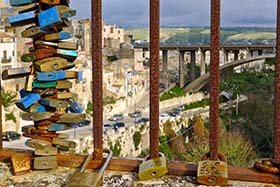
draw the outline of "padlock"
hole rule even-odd
[[[50,5],[55,5],[60,4],[60,0],[40,0],[41,3],[44,3]]]
[[[37,40],[35,43],[35,45],[44,45],[53,47],[57,47],[62,49],[77,50],[77,44],[75,42],[71,42],[61,41],[57,43],[44,41],[40,40]]]
[[[35,129],[36,130],[35,126],[33,125],[25,125],[27,126],[22,126],[22,132],[28,134],[32,134],[32,130]]]
[[[52,27],[56,27],[61,26],[64,24],[63,19],[65,19],[76,14],[76,11],[66,6],[62,5],[58,5],[50,8],[44,11],[39,13],[38,16],[39,24],[41,29],[46,30]]]
[[[70,39],[72,36],[70,32],[65,32],[63,31],[58,33],[46,34],[45,36],[45,40],[48,41],[54,41],[63,40]]]
[[[22,37],[27,38],[31,38],[35,39],[40,37],[46,34],[48,32],[41,30],[39,26],[32,26],[27,28],[21,33]]]
[[[42,140],[47,141],[51,143],[52,142],[52,138],[44,137],[36,135],[34,135],[23,133],[22,135],[25,137],[29,138]]]
[[[41,149],[35,149],[35,150],[34,154],[38,156],[53,156],[57,155],[58,151],[59,150],[55,147],[49,146],[48,147],[44,147]]]
[[[62,57],[66,59],[70,62],[74,62],[77,58],[78,56],[78,52],[74,50],[59,49],[58,47],[57,52],[57,56],[58,56]]]
[[[31,171],[31,154],[27,153],[15,153],[11,155],[12,170],[14,175],[23,174]]]
[[[225,161],[225,157],[220,152],[219,155],[219,159],[221,160],[206,160],[209,156],[211,154],[207,153],[202,157],[202,161],[199,161],[198,164],[197,175],[197,179],[198,183],[206,185],[212,185],[210,186],[221,185],[227,185],[228,183],[228,167],[226,162]]]
[[[32,87],[37,88],[49,88],[56,87],[57,84],[56,81],[48,82],[40,82],[36,80],[32,82]]]
[[[56,50],[53,48],[41,48],[43,49],[38,49],[33,52],[24,54],[21,56],[21,60],[24,62],[33,62],[37,60],[40,60],[46,58],[53,57],[55,53],[56,55]]]
[[[46,156],[42,157],[35,157],[34,160],[33,167],[34,169],[43,170],[52,169],[57,168],[57,160],[56,156]]]
[[[39,5],[36,1],[35,3],[32,3],[27,5],[16,7],[14,10],[19,13],[22,13],[32,11],[37,10],[39,9]]]
[[[67,71],[65,72],[66,74],[66,78],[68,79],[72,79],[73,78],[77,79],[78,83],[79,82],[83,80],[83,76],[82,71],[77,71],[79,72],[73,71]]]
[[[36,72],[36,76],[38,81],[54,81],[64,79],[66,78],[66,72],[62,70],[58,70],[60,71],[43,72]]]
[[[26,91],[30,91],[28,92],[32,91],[33,87],[34,73],[34,67],[32,64],[30,67],[30,73],[26,78],[25,87],[24,87]]]
[[[57,138],[53,138],[52,143],[54,145],[55,145],[71,148],[75,148],[77,146],[76,142],[69,140]]]
[[[40,134],[41,137],[55,138],[62,139],[68,139],[69,138],[69,134],[61,133],[47,132],[49,133]]]
[[[72,98],[73,99],[77,99],[78,97],[79,96],[75,93],[69,92],[58,92],[56,96],[57,99],[68,99]]]
[[[19,100],[15,103],[17,107],[23,110],[25,110],[36,102],[40,100],[41,98],[40,94],[36,93],[27,93],[23,98]]]
[[[25,143],[25,145],[31,148],[40,149],[44,149],[46,147],[51,147],[52,144],[48,141],[37,139],[28,139]]]
[[[36,18],[35,20],[36,16],[35,11],[29,11],[31,12],[27,12],[15,15],[9,17],[8,20],[11,25],[11,26],[15,27],[20,26],[28,25],[35,22]]]
[[[38,93],[43,96],[51,96],[57,94],[58,91],[56,89],[52,88],[42,89],[35,88],[31,91]]]
[[[79,123],[83,121],[84,119],[85,121],[86,116],[85,114],[75,113],[68,113],[66,114],[62,114],[64,115],[60,116],[59,121],[61,123]]]
[[[138,176],[140,180],[148,180],[161,177],[167,173],[168,171],[166,163],[166,158],[163,153],[159,152],[159,157],[151,159],[147,159],[149,158],[149,154],[147,157],[146,156],[143,162],[139,165],[139,169]]]
[[[112,152],[112,151],[107,150],[103,150],[108,154],[105,162],[101,168],[100,169],[98,173],[92,172],[84,172],[88,164],[89,164],[93,157],[93,154],[88,155],[81,168],[80,171],[77,171],[71,176],[66,185],[66,187],[94,187],[101,186],[102,180],[103,182],[103,177],[104,173],[112,158],[113,153]]]
[[[26,5],[32,3],[36,2],[34,1],[36,0],[10,0],[10,5],[13,6],[21,6]]]
[[[23,120],[32,121],[39,121],[47,119],[50,119],[53,115],[53,113],[47,112],[40,112],[36,113],[23,113],[22,116],[21,116]]]
[[[75,113],[82,113],[83,109],[82,105],[79,104],[79,103],[72,99],[70,99],[68,100],[69,104],[69,107],[68,108],[70,112]]]
[[[64,108],[68,107],[68,102],[63,100],[53,99],[45,98],[43,98],[39,100],[39,103],[45,106],[57,108]]]
[[[2,80],[6,80],[11,79],[24,77],[30,74],[30,68],[28,67],[23,67],[21,68],[13,68],[5,70],[2,73]]]
[[[68,63],[67,59],[66,59],[59,57],[49,57],[51,58],[47,58],[39,60],[34,62],[34,66],[37,71],[45,72],[50,71],[54,71],[62,69],[68,67]]]
[[[56,82],[56,89],[68,89],[72,88],[72,82],[68,80],[59,80],[57,81]]]
[[[34,103],[34,104],[30,106],[27,110],[24,111],[29,112],[46,112],[46,107],[43,107],[45,106],[38,104],[40,103]]]
[[[65,124],[54,123],[48,126],[48,131],[63,131],[69,129]],[[66,137],[65,139],[67,139]]]

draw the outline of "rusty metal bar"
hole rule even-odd
[[[254,169],[250,168],[232,167],[228,167],[228,176],[229,180],[234,180],[252,182],[276,183],[280,183],[280,178],[276,175],[269,174],[265,173],[259,173]],[[107,169],[114,171],[137,172],[138,170],[139,164],[143,162],[143,159],[135,158],[113,158],[110,162]],[[167,165],[169,174],[173,175],[182,176],[197,176],[197,164],[174,161],[168,161]],[[58,165],[64,167],[80,167],[84,161],[86,156],[81,155],[63,154],[60,153],[57,155]],[[7,149],[0,151],[0,162],[10,162],[10,156],[16,152],[20,152],[18,150]],[[88,166],[89,169],[94,169],[99,167],[100,161],[96,160],[92,160]],[[33,153],[33,151],[29,150],[21,150],[21,151]]]
[[[153,158],[158,157],[159,151],[159,93],[159,79],[160,75],[159,68],[159,56],[160,22],[160,4],[159,0],[150,0],[150,103],[149,101],[150,107],[150,115],[149,113],[150,119],[150,154],[151,158]]]
[[[3,148],[2,132],[3,131],[2,126],[3,128],[2,119],[2,81],[1,83],[2,79],[2,75],[0,78],[0,150],[4,149]]]
[[[103,131],[103,102],[102,71],[102,0],[91,0],[91,12],[92,20],[91,18],[92,26],[92,31],[91,35],[92,39],[92,71],[93,69],[92,75],[93,87],[92,91],[93,111],[93,123],[94,127],[93,130],[94,144],[94,148],[102,149],[103,145],[103,139],[102,141]]]
[[[274,162],[280,164],[280,0],[278,0],[277,3],[277,32],[276,55],[276,62],[275,81],[275,93],[274,98],[275,96],[274,107]]]
[[[220,51],[220,0],[211,0],[211,43],[210,48],[211,52],[210,57],[210,134],[209,138],[210,154],[210,159],[213,160],[217,160],[218,158],[218,143],[219,121],[219,94],[220,80],[219,63],[220,59],[219,55]]]

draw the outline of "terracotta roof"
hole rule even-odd
[[[6,33],[0,33],[0,38],[15,38],[14,35]]]

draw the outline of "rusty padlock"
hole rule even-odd
[[[147,157],[146,156],[143,162],[139,165],[139,169],[138,176],[140,180],[148,180],[161,177],[167,173],[168,173],[168,169],[166,163],[166,158],[163,153],[159,152],[159,157],[151,159],[147,159],[149,158],[149,154]]]
[[[225,160],[225,156],[223,154],[219,153],[218,156],[219,160],[207,160],[207,158],[209,158],[210,153],[206,153],[202,158],[202,161],[199,161],[198,163],[197,178],[198,183],[206,185],[212,185],[210,186],[219,185],[227,185],[228,183],[228,166]]]
[[[108,153],[106,160],[102,167],[100,169],[98,173],[92,172],[84,172],[84,171],[89,163],[92,159],[93,158],[93,154],[92,153],[87,157],[80,170],[74,173],[73,176],[71,176],[66,185],[66,187],[95,187],[100,186],[104,172],[106,169],[111,159],[113,154],[112,151],[108,150],[104,150],[104,152]]]
[[[12,168],[13,172],[14,175],[23,174],[27,172],[31,171],[31,154],[27,153],[15,153],[11,155]]]

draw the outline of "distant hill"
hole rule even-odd
[[[231,28],[221,28],[221,42],[226,44],[227,43],[248,43],[253,44],[266,43],[270,44],[275,43],[276,33],[276,28],[245,27],[233,27]],[[171,28],[163,27],[160,34],[161,42],[164,42],[172,44],[210,44],[210,29],[206,27],[201,27],[179,28]],[[138,40],[145,41],[149,40],[149,28],[125,28],[125,33],[133,35],[134,40]]]

